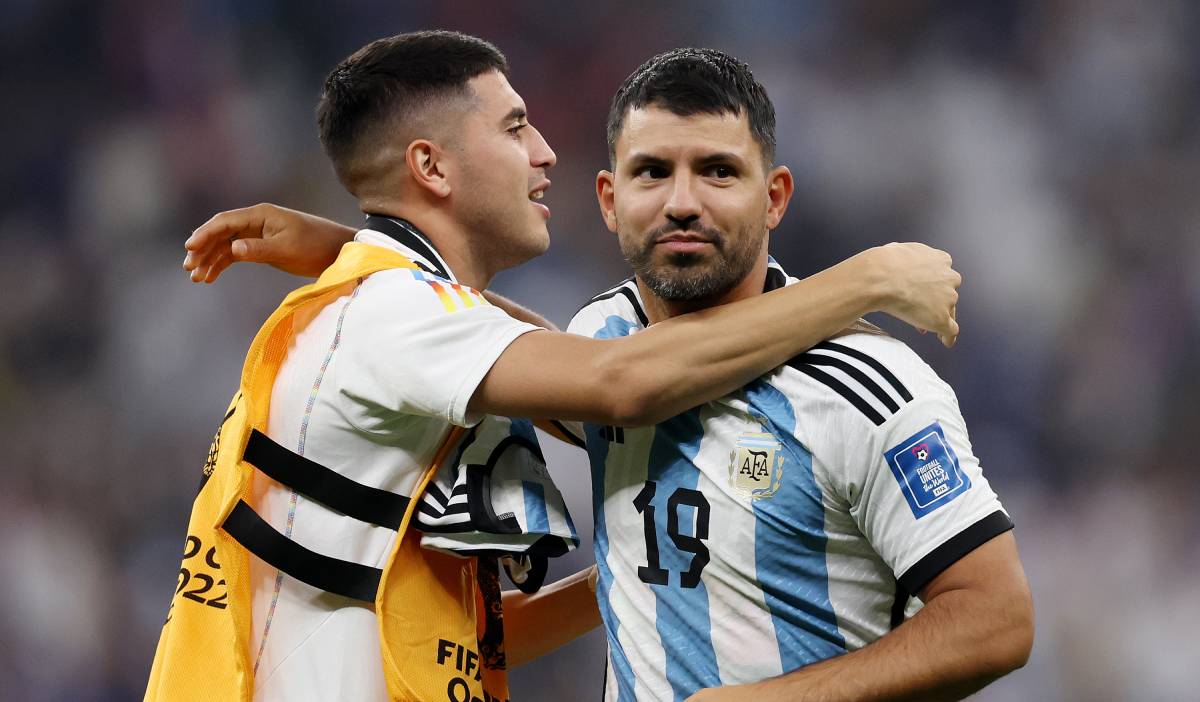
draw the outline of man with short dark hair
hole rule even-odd
[[[586,578],[576,577],[549,597],[505,599],[507,652],[502,648],[494,557],[505,551],[534,556],[549,541],[552,555],[574,536],[568,520],[555,528],[548,485],[531,428],[509,416],[582,420],[621,426],[649,425],[737,388],[875,307],[954,338],[953,302],[958,281],[946,255],[915,244],[879,248],[769,296],[662,323],[629,339],[599,341],[550,331],[511,317],[479,294],[498,271],[537,256],[548,246],[547,209],[540,201],[556,156],[528,120],[524,103],[508,82],[503,55],[482,40],[451,32],[418,32],[373,42],[340,64],[328,77],[319,112],[322,141],[343,184],[357,197],[368,221],[316,283],[290,295],[251,346],[239,392],[223,422],[191,521],[183,570],[225,585],[229,596],[214,600],[179,595],[164,630],[147,698],[357,699],[507,698],[502,669],[576,636],[595,623]],[[507,475],[528,487],[509,513],[495,508],[496,491],[485,486]],[[208,235],[263,224],[261,207],[209,223]],[[188,262],[210,280],[235,254],[228,244]],[[736,323],[753,327],[735,336],[716,333]],[[556,616],[556,626],[536,629],[532,622]]]
[[[587,428],[596,504],[597,593],[609,640],[607,700],[854,700],[959,699],[1025,663],[1032,643],[1032,605],[1007,516],[979,468],[953,391],[905,345],[862,321],[722,399],[696,407],[649,428]],[[596,338],[622,338],[690,312],[756,297],[794,283],[767,253],[767,233],[779,223],[792,191],[791,173],[774,162],[774,109],[747,66],[718,50],[680,49],[651,58],[627,79],[613,100],[607,124],[612,167],[596,178],[600,209],[636,276],[597,298],[577,314],[568,330]],[[912,597],[925,605],[913,614]]]

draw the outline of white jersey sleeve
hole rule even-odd
[[[366,278],[356,292],[358,303],[349,307],[344,323],[345,333],[357,339],[355,344],[345,347],[335,383],[340,393],[359,407],[351,423],[366,431],[391,429],[387,422],[403,421],[404,414],[439,418],[459,426],[474,426],[483,416],[466,410],[474,391],[501,353],[520,335],[541,328],[516,320],[488,302],[475,290],[416,269],[398,269],[376,273]]]
[[[843,388],[861,388],[853,380],[859,374],[875,392],[851,392],[859,406],[840,403],[842,416],[850,415],[868,434],[865,442],[862,433],[843,431],[839,435],[856,440],[842,445],[842,470],[828,470],[824,477],[844,502],[859,529],[908,593],[914,594],[947,567],[989,539],[1013,527],[1011,522],[985,477],[974,453],[954,391],[906,345],[889,337],[860,333],[822,344],[808,355],[828,358],[815,368],[841,380]]]

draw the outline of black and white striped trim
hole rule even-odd
[[[830,340],[815,345],[811,350],[788,361],[787,365],[797,370],[829,388],[842,397],[876,425],[882,425],[905,404],[912,401],[913,396],[898,378],[875,358],[857,349]]]
[[[424,532],[444,534],[474,532],[497,534],[521,534],[520,522],[513,516],[499,517],[492,511],[491,474],[499,460],[510,450],[527,451],[544,466],[544,459],[537,445],[519,436],[509,436],[497,444],[483,464],[471,464],[456,473],[455,484],[448,490],[433,480],[427,485],[425,493],[417,506],[416,527]],[[467,444],[474,439],[473,433],[465,442],[454,465],[459,465]]]
[[[382,215],[368,214],[366,220],[366,228],[386,235],[420,256],[424,261],[413,261],[417,266],[426,272],[453,282],[457,282],[445,261],[440,255],[426,236],[412,224],[405,220]]]
[[[421,500],[418,504],[416,517],[418,529],[434,533],[446,533],[472,530],[472,526],[468,501],[468,490],[464,474],[460,473],[461,478],[448,494],[432,480],[428,485]]]
[[[625,298],[643,327],[649,327],[648,319],[642,306],[635,278],[631,277],[609,290],[594,297],[579,310],[581,311],[598,302],[620,296]]]
[[[773,258],[769,258],[768,263],[768,268],[764,284],[764,293],[772,291],[786,286],[788,281],[788,275],[778,263]]]

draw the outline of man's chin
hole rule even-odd
[[[550,246],[550,236],[548,228],[544,222],[539,222],[530,229],[529,238],[523,244],[522,248],[523,260],[530,260],[539,256],[547,252]]]
[[[734,286],[720,281],[706,269],[702,270],[694,268],[684,270],[677,267],[657,268],[638,276],[655,295],[664,300],[678,302],[693,302],[718,298]]]

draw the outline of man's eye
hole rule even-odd
[[[716,165],[709,168],[709,174],[713,177],[719,179],[726,179],[734,177],[736,175],[736,171],[732,167],[724,165]]]
[[[659,179],[667,177],[667,170],[659,166],[648,165],[637,169],[634,174],[635,178],[648,179]]]
[[[518,136],[520,131],[521,130],[528,126],[528,124],[518,124],[506,130],[514,136]]]

